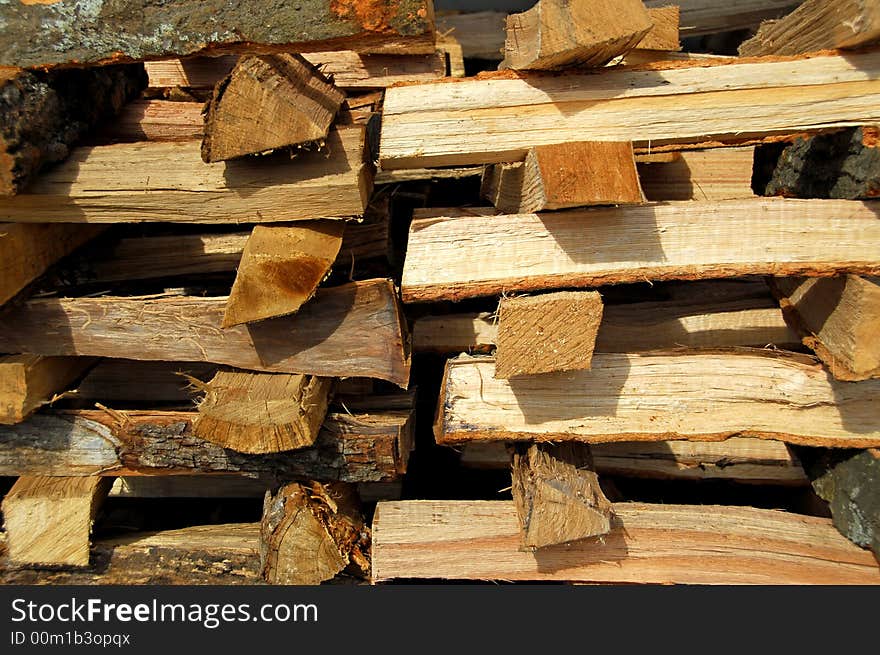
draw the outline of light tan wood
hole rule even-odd
[[[61,393],[96,362],[92,358],[69,357],[43,357],[36,355],[9,355],[0,357],[0,424],[15,424],[24,420],[39,407],[50,402],[55,395]]]
[[[523,162],[491,165],[485,169],[481,193],[498,209],[507,213],[523,213],[595,205],[622,204],[638,204],[644,202],[633,154],[632,144],[628,142],[584,142],[539,146],[530,149]]]
[[[683,36],[695,36],[757,27],[762,20],[781,17],[797,7],[799,0],[676,0],[674,4],[680,6],[681,16],[681,30]],[[670,0],[645,0],[644,4],[649,8],[658,7],[670,4]]]
[[[506,23],[505,56],[499,68],[551,70],[574,66],[592,67],[600,66],[635,47],[652,27],[652,22],[643,4],[638,0],[540,0],[537,4],[525,12],[508,15]]]
[[[805,516],[778,511],[746,507],[663,505],[636,503],[614,503],[612,531],[602,539],[586,540],[567,546],[532,552],[520,550],[516,511],[511,501],[425,501],[379,502],[373,522],[373,581],[378,582],[399,578],[435,578],[486,580],[525,580],[587,582],[709,584],[880,584],[880,569],[872,554],[849,542],[835,530],[830,519]]]
[[[461,45],[464,58],[502,61],[506,32],[505,26],[507,14],[499,11],[481,11],[460,13],[446,12],[439,12],[436,18],[438,38],[443,34],[447,34],[455,38]]]
[[[116,119],[102,126],[100,130],[93,135],[94,142],[89,145],[103,145],[127,142],[152,141],[188,141],[200,139],[204,136],[204,103],[173,100],[139,99],[126,104]]]
[[[445,169],[435,169],[425,168],[402,170],[378,171],[375,180],[375,185],[394,184],[415,181],[449,179],[460,179],[470,177],[483,176],[484,166]]]
[[[523,159],[529,147],[572,141],[632,141],[636,147],[745,138],[860,124],[874,124],[880,119],[880,52],[793,58],[699,60],[653,64],[643,69],[609,68],[587,73],[512,75],[507,71],[459,81],[398,87],[387,90],[383,111],[380,162],[382,169],[454,166],[509,162]]]
[[[636,47],[637,50],[666,51],[677,51],[681,49],[679,34],[680,10],[679,6],[671,4],[667,6],[648,8],[647,12],[652,25],[651,29],[639,42]]]
[[[333,379],[302,375],[256,373],[234,370],[220,370],[204,387],[205,395],[199,404],[198,415],[192,429],[196,436],[238,452],[251,453],[270,453],[294,450],[314,445],[326,416]]]
[[[371,184],[371,175],[363,160],[365,134],[362,126],[333,129],[327,141],[327,152],[304,152],[292,160],[286,154],[208,165],[201,161],[199,142],[146,142],[77,148],[65,162],[41,175],[26,191],[0,205],[0,220],[18,222],[100,223],[154,221],[221,223],[255,223],[356,216],[364,213]]]
[[[512,458],[512,493],[519,523],[523,547],[534,550],[607,534],[611,528],[611,504],[600,487],[588,445],[567,443],[558,445],[546,444],[531,444],[515,451]]]
[[[78,226],[39,224],[24,225],[9,223],[0,223],[0,306],[10,300],[60,259],[68,255],[80,246],[101,233],[105,229],[99,226]]]
[[[315,585],[330,579],[352,563],[365,576],[369,575],[369,531],[364,525],[355,489],[343,484],[328,485],[312,482],[307,484],[291,483],[282,488],[275,495],[266,493],[261,528],[260,555],[262,574],[265,580],[271,584]]]
[[[108,496],[122,498],[264,498],[265,492],[274,486],[274,481],[268,478],[252,477],[230,474],[217,474],[209,476],[201,475],[147,476],[128,476],[115,478]]]
[[[247,155],[262,153],[285,147],[305,144],[325,139],[345,96],[344,92],[337,88],[301,56],[294,53],[241,58],[230,73],[215,86],[213,95],[205,107],[205,135],[203,139],[201,153],[204,162],[213,163]]]
[[[450,77],[460,78],[466,76],[463,50],[462,46],[452,34],[447,34],[443,35],[438,35],[437,42],[438,52],[445,58],[446,68]]]
[[[471,210],[466,213],[440,209],[424,212],[412,222],[402,280],[403,302],[450,300],[503,293],[654,280],[716,278],[766,274],[824,276],[847,272],[875,275],[880,272],[880,220],[871,202],[756,198],[752,199],[700,203],[688,202],[536,214],[497,215]]]
[[[751,186],[752,170],[754,162],[754,146],[682,151],[674,161],[666,163],[637,163],[639,179],[646,198],[651,201],[696,200],[712,201],[755,197]]]
[[[269,225],[255,226],[243,249],[236,276],[226,307],[222,324],[224,328],[295,313],[306,302],[313,297],[318,286],[328,274],[341,249],[345,225],[337,221],[309,221],[289,226]]]
[[[880,397],[880,381],[871,380],[855,385],[836,381],[811,357],[749,348],[726,351],[681,351],[668,354],[596,354],[591,371],[556,373],[510,380],[495,379],[493,359],[462,357],[448,361],[434,434],[438,443],[457,443],[473,441],[568,440],[592,443],[681,439],[720,441],[733,436],[768,438],[795,444],[825,447],[860,448],[880,446],[880,417],[874,408]]]
[[[785,315],[794,328],[803,336],[803,343],[815,351],[836,378],[851,381],[880,377],[880,279],[850,275],[824,279],[777,278],[772,282]]]
[[[617,60],[610,62],[609,66],[619,64],[632,67],[643,66],[660,62],[687,62],[700,60],[704,61],[711,60],[718,61],[735,59],[731,56],[717,55],[704,53],[682,52],[666,50],[648,50],[636,48],[625,55],[619,63]]]
[[[756,35],[739,46],[739,53],[743,56],[793,55],[820,50],[857,47],[880,39],[880,6],[872,0],[808,0],[782,19],[762,23]]]
[[[89,562],[89,538],[94,517],[110,486],[109,480],[97,477],[28,477],[19,478],[3,500],[2,505],[10,561],[18,564],[42,565],[87,566]]]
[[[593,291],[560,292],[531,296],[501,298],[498,310],[498,327],[495,375],[501,379],[558,371],[589,370],[603,313],[603,305],[600,293]]]
[[[810,484],[801,464],[785,443],[779,441],[740,437],[733,437],[721,442],[681,441],[630,442],[592,444],[590,448],[596,471],[599,475],[682,480],[728,480],[740,483],[804,486]],[[462,446],[460,460],[463,466],[490,469],[508,468],[510,459],[506,445],[499,442],[471,442]]]
[[[125,356],[140,360],[212,362],[255,371],[299,373],[329,377],[376,377],[406,388],[409,378],[409,358],[406,352],[400,307],[393,284],[388,280],[370,280],[322,290],[295,315],[222,330],[220,326],[227,298],[175,297],[107,297],[33,300],[0,316],[0,351],[33,353],[45,355]]]

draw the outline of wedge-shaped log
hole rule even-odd
[[[505,57],[499,68],[518,69],[557,69],[573,66],[598,67],[635,47],[653,26],[644,5],[638,0],[625,0],[617,2],[606,0],[540,0],[537,4],[525,12],[508,16],[506,24]]]
[[[639,180],[646,198],[651,201],[665,201],[688,200],[714,201],[754,197],[752,180],[755,146],[684,151],[673,155],[671,162],[637,163]]]
[[[602,298],[598,292],[559,292],[534,296],[502,298],[498,310],[498,329],[495,376],[505,379],[513,377],[558,371],[589,370],[603,313]]]
[[[520,161],[533,146],[580,141],[631,141],[637,147],[724,140],[740,143],[749,137],[875,123],[880,119],[880,52],[743,61],[736,58],[655,64],[643,70],[619,68],[584,73],[512,75],[504,72],[447,84],[436,83],[389,88],[383,108],[380,162],[382,169],[457,166]]]
[[[251,453],[269,453],[293,450],[314,445],[326,415],[333,379],[304,375],[257,373],[234,370],[220,370],[204,387],[205,395],[199,405],[198,417],[193,426],[194,433],[201,438],[238,452]]]
[[[680,7],[672,5],[648,8],[647,12],[652,25],[651,29],[638,43],[635,50],[648,51],[660,51],[671,52],[681,50],[679,34],[680,14]]]
[[[585,444],[535,444],[519,448],[514,452],[512,462],[512,493],[520,525],[523,547],[530,549],[537,549],[603,535],[611,531],[611,502],[606,498],[599,484],[589,447]]]
[[[338,255],[342,244],[345,226],[342,222],[322,221],[313,221],[291,226],[255,226],[244,248],[223,320],[223,328],[294,313],[313,296],[318,286],[325,278]]]
[[[815,351],[836,378],[851,381],[880,377],[880,279],[850,275],[826,279],[776,278],[771,282],[786,318],[795,330],[802,336],[804,344]]]
[[[125,356],[140,360],[212,362],[249,370],[317,375],[324,377],[375,377],[406,387],[409,379],[409,362],[399,305],[393,285],[390,280],[371,280],[320,290],[314,299],[293,316],[276,318],[245,326],[237,326],[224,330],[220,328],[227,298],[174,297],[144,298],[105,297],[33,300],[0,315],[0,351],[49,355]]]
[[[871,202],[786,200],[759,198],[709,203],[678,203],[536,214],[492,215],[488,211],[430,210],[412,222],[402,281],[403,302],[450,300],[512,292],[671,279],[721,278],[760,274],[828,276],[846,272],[876,275],[880,270],[880,220],[877,209]]]
[[[481,193],[498,209],[507,213],[523,213],[595,205],[620,204],[638,204],[644,202],[630,142],[583,142],[539,146],[530,149],[524,162],[488,166],[484,174]]]
[[[797,7],[798,2],[794,0],[737,0],[733,3],[722,0],[679,0],[674,3],[680,7],[682,32],[683,36],[695,36],[735,30],[756,28],[762,20],[780,18]],[[644,4],[649,8],[661,7],[669,4],[671,0],[645,0]]]
[[[77,148],[67,161],[41,175],[26,191],[0,204],[0,220],[18,222],[104,223],[153,221],[211,223],[257,223],[363,215],[371,185],[371,174],[364,162],[364,130],[360,125],[333,130],[327,139],[327,152],[313,151],[302,153],[292,160],[285,154],[207,165],[201,159],[199,141],[169,142],[144,142]]]
[[[373,521],[373,581],[378,582],[399,578],[641,583],[725,584],[880,584],[880,568],[871,553],[850,543],[835,530],[829,519],[797,515],[780,511],[742,507],[614,503],[612,531],[601,540],[587,540],[566,546],[531,552],[520,550],[518,522],[513,501],[429,501],[379,502]]]
[[[344,93],[332,84],[303,58],[293,53],[241,58],[229,75],[217,84],[212,97],[206,105],[205,130],[201,153],[204,162],[211,163],[326,139],[330,127],[345,97]]]
[[[95,359],[76,357],[43,357],[35,355],[10,355],[0,357],[0,424],[13,424],[21,422],[42,405],[50,402],[54,395],[66,391],[67,387],[95,363]]]
[[[592,370],[501,380],[494,377],[494,361],[488,358],[461,358],[448,361],[434,434],[439,444],[478,441],[566,440],[592,443],[681,439],[720,441],[732,436],[767,438],[803,445],[835,447],[874,447],[880,444],[880,418],[875,408],[880,396],[880,381],[871,380],[856,385],[835,381],[809,356],[745,349],[729,351],[699,351],[641,355],[595,354]]]
[[[313,482],[306,484],[292,483],[283,487],[275,494],[266,493],[261,525],[260,558],[263,578],[271,584],[315,585],[332,578],[351,564],[363,576],[369,576],[369,529],[365,527],[355,489],[351,486],[339,483],[328,485]]]
[[[4,499],[2,505],[10,560],[15,563],[29,565],[87,566],[89,562],[89,539],[93,520],[110,486],[110,479],[95,477],[34,477],[26,476],[18,479]]]

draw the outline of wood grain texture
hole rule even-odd
[[[780,18],[797,7],[801,0],[737,0],[732,2],[727,0],[678,0],[674,3],[680,7],[682,36],[695,36],[757,27],[762,20]],[[671,0],[645,0],[644,4],[649,8],[658,7],[669,4]]]
[[[474,165],[522,160],[530,147],[573,141],[632,141],[636,147],[736,139],[871,123],[880,121],[880,52],[854,54],[762,59],[700,59],[687,62],[665,62],[634,69],[620,68],[556,75],[499,73],[453,82],[395,87],[387,91],[383,112],[380,163],[383,169]]]
[[[639,503],[615,503],[612,531],[601,540],[587,540],[566,546],[532,552],[521,551],[515,507],[508,501],[402,501],[378,503],[373,522],[373,581],[378,582],[399,578],[432,578],[484,580],[521,580],[636,583],[724,584],[880,584],[880,569],[872,554],[848,542],[832,526],[830,520],[750,507],[655,505]]]
[[[0,357],[0,424],[11,424],[20,423],[41,406],[50,402],[55,395],[64,392],[79,377],[95,363],[96,359],[76,357],[43,357],[35,355],[9,355]]]
[[[360,125],[333,130],[327,141],[327,150],[305,152],[292,159],[285,153],[253,159],[205,165],[200,156],[200,144],[196,141],[170,142],[144,142],[77,148],[68,160],[39,177],[27,191],[0,205],[0,220],[18,222],[102,223],[156,221],[222,223],[254,223],[355,216],[363,214],[371,184],[371,173],[364,161],[364,130]]]
[[[461,45],[464,58],[473,59],[481,59],[500,62],[503,58],[503,52],[506,34],[506,20],[507,14],[499,11],[458,12],[443,11],[437,13],[436,22],[438,35],[447,33],[458,41]]]
[[[728,351],[681,351],[668,354],[595,354],[592,370],[549,374],[512,380],[495,379],[493,359],[462,356],[447,363],[435,430],[436,442],[446,444],[473,441],[570,440],[591,443],[682,439],[718,441],[735,436],[775,439],[794,444],[828,447],[874,447],[880,444],[880,418],[874,409],[880,390],[880,382],[873,380],[854,385],[836,381],[809,356],[750,349]]]
[[[877,207],[869,202],[754,199],[698,203],[688,202],[536,214],[493,215],[485,211],[435,210],[412,221],[402,280],[403,302],[450,300],[512,292],[669,279],[720,278],[760,274],[826,276],[842,273],[877,274],[880,270],[880,224]]]
[[[108,297],[34,300],[0,315],[0,351],[54,355],[117,356],[121,354],[141,360],[212,362],[249,370],[317,375],[328,377],[376,377],[406,388],[409,378],[409,361],[399,304],[392,282],[385,280],[370,280],[322,290],[294,316],[271,319],[251,325],[220,329],[227,298],[176,297],[130,298]]]
[[[672,162],[637,164],[638,177],[646,198],[651,201],[696,200],[713,201],[754,197],[752,178],[755,148],[751,146],[687,151],[681,152]]]
[[[647,8],[647,12],[652,25],[651,29],[639,42],[636,47],[637,50],[664,51],[677,51],[681,49],[679,35],[680,7],[675,4],[666,6]]]

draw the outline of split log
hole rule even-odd
[[[231,53],[263,54],[281,52],[349,49],[361,52],[429,53],[434,50],[433,7],[427,0],[391,0],[378,8],[353,3],[322,0],[302,5],[269,6],[261,2],[239,2],[231,4],[220,0],[204,0],[195,7],[176,3],[153,4],[144,0],[129,0],[99,5],[83,0],[73,0],[61,6],[54,2],[20,3],[0,9],[0,18],[5,26],[0,43],[0,66],[38,67],[70,63],[89,65],[197,54],[213,55]]]
[[[679,33],[680,15],[680,7],[676,5],[646,8],[652,27],[636,46],[636,50],[645,51],[663,51],[668,52],[681,50]]]
[[[880,446],[880,417],[874,408],[880,398],[880,381],[873,380],[854,385],[833,380],[811,357],[789,353],[741,349],[730,351],[683,351],[670,354],[596,354],[591,371],[566,372],[508,380],[495,379],[493,359],[463,357],[447,362],[435,431],[436,442],[446,444],[480,441],[569,440],[587,443],[681,439],[719,441],[734,436],[774,439],[794,444],[844,448]]]
[[[327,413],[333,379],[302,375],[256,373],[234,370],[220,370],[204,387],[205,395],[198,408],[198,416],[192,428],[196,436],[237,452],[261,454],[288,451],[311,446],[315,443]]]
[[[24,423],[0,428],[0,475],[9,476],[23,475],[82,476],[230,474],[260,475],[278,481],[297,479],[355,482],[374,482],[395,480],[406,471],[408,457],[413,445],[413,413],[411,409],[380,410],[354,415],[344,412],[328,414],[314,447],[280,455],[251,455],[234,452],[198,438],[191,431],[196,412],[156,411],[79,410],[49,414],[36,414]]]
[[[688,200],[714,201],[754,197],[752,178],[755,147],[733,147],[679,152],[670,162],[646,163],[637,163],[639,180],[646,198],[651,201],[665,201]]]
[[[333,129],[326,143],[327,151],[305,151],[292,160],[285,154],[207,165],[201,159],[199,142],[146,142],[77,148],[67,161],[40,176],[27,191],[0,204],[0,220],[18,222],[104,223],[153,221],[221,223],[252,223],[347,217],[363,214],[371,186],[371,173],[364,161],[365,132],[362,126]]]
[[[680,7],[681,17],[681,30],[684,36],[695,36],[746,29],[756,28],[760,22],[766,19],[780,18],[797,7],[801,0],[737,0],[733,2],[726,0],[675,0],[675,4]],[[668,5],[671,0],[645,0],[646,7],[651,8]]]
[[[709,203],[688,202],[536,214],[493,215],[487,211],[432,210],[420,213],[412,222],[402,280],[403,302],[454,300],[495,294],[671,279],[723,278],[757,274],[827,276],[843,273],[880,274],[880,220],[871,202],[790,200],[757,198]]]
[[[222,330],[221,325],[227,298],[172,297],[103,297],[33,300],[0,314],[0,351],[30,353],[55,356],[68,355],[113,357],[123,354],[138,360],[209,362],[255,371],[308,374],[326,377],[376,377],[406,388],[409,378],[409,358],[404,339],[404,329],[394,285],[388,280],[372,280],[319,290],[315,298],[296,314]]]
[[[364,524],[355,490],[351,487],[340,483],[328,486],[313,482],[309,484],[292,483],[280,489],[276,495],[266,494],[261,525],[260,558],[263,578],[270,584],[315,585],[330,579],[350,566],[362,577],[369,577],[370,563],[368,558],[370,545],[369,530]]]
[[[483,177],[481,194],[497,208],[507,213],[524,213],[584,206],[614,204],[639,204],[644,202],[633,155],[632,144],[628,142],[584,142],[549,145],[531,148],[523,162],[500,164],[487,167]]]
[[[726,480],[739,483],[770,485],[801,486],[810,484],[800,461],[785,443],[779,441],[739,437],[732,437],[722,442],[673,441],[603,443],[590,445],[596,472],[600,475],[678,480]],[[507,447],[501,442],[471,442],[464,445],[460,461],[463,466],[484,469],[506,469],[510,463]]]
[[[852,199],[880,197],[880,132],[875,128],[860,127],[841,130],[833,133],[798,138],[794,142],[760,145],[756,151],[752,186],[756,194],[802,198],[831,198]]]
[[[115,478],[108,496],[122,498],[263,498],[266,491],[272,488],[275,483],[271,478],[236,475],[215,474],[210,476],[186,475],[152,476],[128,476]]]
[[[2,507],[10,560],[16,564],[39,565],[86,566],[89,562],[89,538],[93,521],[103,499],[110,487],[109,480],[98,477],[27,477],[19,478],[3,500]]]
[[[428,501],[379,502],[373,521],[373,581],[378,582],[400,578],[640,583],[724,584],[880,584],[880,568],[871,553],[856,546],[837,533],[829,519],[797,515],[775,510],[740,507],[614,503],[612,530],[605,538],[531,552],[520,550],[518,523],[514,504],[509,501]]]
[[[480,59],[500,62],[503,58],[503,54],[506,32],[506,22],[507,14],[499,11],[488,11],[455,13],[446,11],[438,14],[436,20],[438,34],[450,34],[461,44],[463,56],[467,59]]]
[[[632,141],[636,147],[700,142],[725,139],[738,142],[753,136],[792,133],[880,122],[880,51],[843,55],[826,54],[809,57],[744,60],[733,58],[657,63],[643,69],[613,68],[566,74],[517,74],[505,71],[460,81],[395,87],[387,91],[383,110],[380,161],[382,169],[459,166],[520,161],[533,146],[580,141]]]
[[[820,279],[776,278],[770,283],[777,295],[784,314],[789,323],[802,337],[803,343],[818,355],[837,379],[852,381],[880,377],[880,279],[850,275],[840,277]]]
[[[20,293],[27,285],[46,272],[49,267],[91,239],[99,235],[105,228],[98,226],[0,223],[0,306]]]
[[[117,114],[125,103],[139,94],[146,85],[146,77],[142,67],[124,65],[49,73],[7,69],[0,71],[0,196],[15,194],[25,189],[34,177],[44,166],[64,160],[68,156],[71,146],[91,129]]]
[[[740,45],[738,51],[741,56],[793,55],[822,50],[845,48],[855,48],[880,39],[880,5],[862,0],[808,0],[782,19],[762,23],[756,35]]]
[[[196,389],[191,382],[192,378],[200,380],[210,379],[218,370],[218,365],[202,362],[181,362],[141,361],[121,359],[102,359],[88,372],[76,386],[63,394],[64,408],[72,401],[73,407],[92,408],[96,402],[109,406],[137,406],[157,408],[163,405],[191,406]]]
[[[326,139],[330,127],[345,97],[345,93],[337,88],[300,56],[293,53],[241,58],[230,74],[218,83],[205,109],[205,133],[201,150],[202,158],[207,164]]]
[[[0,424],[13,424],[22,422],[31,414],[43,405],[50,402],[55,395],[62,392],[96,362],[92,358],[69,357],[43,357],[35,355],[10,355],[0,357]]]
[[[342,222],[322,221],[311,221],[289,226],[255,226],[243,249],[236,276],[225,311],[222,324],[224,328],[296,313],[302,305],[314,296],[318,286],[327,276],[340,251],[345,226]]]
[[[607,534],[611,528],[611,504],[600,487],[588,446],[584,444],[534,444],[517,450],[512,458],[512,493],[519,521],[523,547],[530,549],[538,549]]]
[[[495,375],[501,379],[556,371],[589,370],[603,311],[602,298],[598,292],[559,292],[535,296],[502,298],[498,310],[498,330]]]
[[[591,67],[603,66],[612,59],[634,48],[651,29],[652,23],[641,0],[626,0],[615,2],[604,0],[540,0],[537,4],[525,12],[508,15],[506,23],[505,57],[499,68],[514,69],[551,70],[574,66]]]

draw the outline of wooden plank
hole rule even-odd
[[[0,306],[14,297],[52,265],[91,239],[99,235],[105,228],[98,226],[0,223]]]
[[[523,213],[595,205],[622,204],[639,204],[644,202],[633,154],[632,144],[628,142],[584,142],[539,146],[529,149],[524,162],[488,166],[483,176],[481,194],[500,210],[509,213]]]
[[[192,428],[196,436],[237,452],[261,454],[288,451],[311,446],[315,443],[326,416],[333,379],[302,375],[255,373],[236,370],[221,370],[209,381],[204,384],[205,395],[198,406],[198,416]]]
[[[24,192],[0,205],[0,220],[16,222],[102,223],[152,221],[222,223],[255,223],[355,216],[363,214],[371,184],[371,174],[363,161],[365,132],[361,126],[334,129],[327,141],[327,152],[311,151],[300,154],[293,160],[286,154],[206,165],[201,159],[199,142],[144,142],[77,148],[68,160],[42,175]]]
[[[784,314],[791,325],[801,335],[804,344],[815,351],[836,378],[851,381],[880,377],[880,279],[849,275],[840,277],[823,279],[777,278],[773,280],[772,287],[777,295]]]
[[[310,374],[326,377],[376,377],[406,388],[409,378],[409,357],[405,350],[402,320],[395,290],[390,280],[371,280],[320,290],[314,300],[293,315],[224,330],[220,328],[227,297],[104,297],[33,300],[0,315],[0,351],[52,355],[117,356],[121,354],[140,360],[211,362],[257,371]]]
[[[603,304],[600,294],[594,291],[582,292],[558,292],[533,296],[501,298],[498,311],[498,327],[495,375],[501,379],[558,371],[589,370],[603,313]]]
[[[771,440],[740,437],[732,437],[721,442],[669,441],[647,442],[628,442],[591,444],[591,449],[596,471],[600,475],[680,480],[727,480],[739,483],[804,486],[809,483],[800,461],[783,442]],[[502,469],[509,467],[509,455],[505,444],[497,442],[469,442],[462,447],[461,465],[477,468]]]
[[[433,578],[487,580],[523,580],[633,583],[731,584],[880,584],[880,569],[872,554],[850,543],[835,531],[829,519],[747,507],[660,505],[640,503],[614,503],[612,531],[601,540],[585,540],[569,546],[530,552],[520,550],[516,511],[511,501],[429,501],[379,502],[373,522],[373,578],[376,583],[397,578]]]
[[[55,395],[62,392],[96,362],[92,358],[69,357],[43,357],[35,355],[9,355],[0,357],[0,424],[11,424],[20,423],[41,406],[50,402]]]
[[[733,2],[726,0],[676,0],[675,4],[680,7],[682,36],[696,36],[720,32],[756,28],[762,20],[782,17],[800,4],[800,0],[737,0]],[[671,0],[645,0],[644,4],[649,8],[663,6],[669,4]]]
[[[270,478],[253,477],[231,474],[216,474],[209,476],[186,475],[152,476],[128,476],[115,478],[109,493],[109,497],[126,498],[263,498],[266,492],[274,486],[275,481]]]
[[[507,71],[459,81],[389,88],[383,109],[380,163],[383,169],[453,166],[509,162],[523,159],[529,147],[573,141],[632,141],[636,147],[735,139],[875,123],[880,119],[880,51],[855,54],[792,58],[699,60],[653,64],[642,69],[616,68],[558,75],[534,74],[513,76]]]
[[[318,0],[287,6],[268,6],[260,2],[229,3],[221,0],[204,0],[195,8],[174,3],[155,6],[145,0],[127,0],[106,5],[92,3],[87,0],[74,0],[59,7],[57,3],[19,3],[0,10],[5,29],[0,44],[0,66],[34,67],[68,63],[97,64],[198,54],[214,55],[235,52],[255,54],[317,50],[349,49],[366,52],[429,53],[433,51],[433,6],[426,0],[391,0],[379,9],[362,7],[355,3]]]
[[[506,35],[503,60],[499,68],[519,70],[552,70],[575,66],[588,67],[602,66],[614,58],[634,48],[652,28],[652,21],[640,0],[609,1],[605,0],[540,0],[536,5],[524,12],[509,15],[506,20]]]
[[[455,13],[446,11],[438,13],[436,21],[438,35],[443,34],[448,34],[456,39],[461,45],[464,58],[469,59],[481,59],[500,62],[503,58],[503,51],[506,33],[505,27],[507,14],[499,11],[487,11]]]
[[[592,370],[550,374],[512,380],[495,379],[493,359],[464,357],[448,361],[435,429],[436,442],[446,444],[476,441],[569,440],[591,443],[680,439],[720,441],[732,436],[775,439],[794,444],[827,447],[874,447],[880,445],[880,418],[872,408],[880,396],[880,382],[873,380],[854,385],[833,380],[811,357],[749,348],[727,351],[681,351],[670,354],[595,354]]]
[[[405,472],[413,440],[413,410],[376,410],[366,413],[334,412],[328,415],[314,447],[280,455],[249,455],[228,450],[193,436],[192,423],[196,416],[194,411],[155,411],[79,410],[50,414],[36,414],[24,423],[0,428],[0,475],[84,476],[241,474],[262,476],[277,480],[301,479],[352,482],[378,482],[395,480]]]
[[[110,486],[108,480],[97,477],[37,477],[25,476],[18,479],[3,500],[2,507],[10,561],[18,564],[37,565],[86,566],[89,562],[89,539],[92,523],[99,507]]]
[[[812,201],[755,198],[751,199],[700,203],[688,202],[536,214],[493,215],[489,212],[435,210],[412,221],[402,280],[403,302],[450,300],[512,292],[581,287],[653,280],[719,278],[764,274],[828,276],[846,272],[875,275],[880,272],[880,223],[876,207],[869,202],[847,201]]]
[[[671,162],[637,164],[639,180],[646,198],[651,201],[696,200],[713,201],[755,197],[752,188],[752,177],[755,146],[683,151]]]
[[[181,362],[139,361],[124,359],[101,359],[73,389],[68,390],[62,397],[67,401],[73,401],[74,407],[93,408],[96,401],[108,406],[138,406],[156,408],[165,405],[190,406],[196,391],[190,382],[191,378],[202,380],[210,379],[219,368],[216,364],[201,362]]]
[[[637,43],[636,50],[661,51],[677,51],[681,49],[679,35],[680,7],[675,4],[666,6],[647,8],[647,12],[652,25],[651,30]]]
[[[763,22],[756,35],[740,45],[738,51],[741,56],[792,55],[821,50],[858,47],[880,38],[880,5],[862,0],[807,0],[792,12],[779,20]]]

